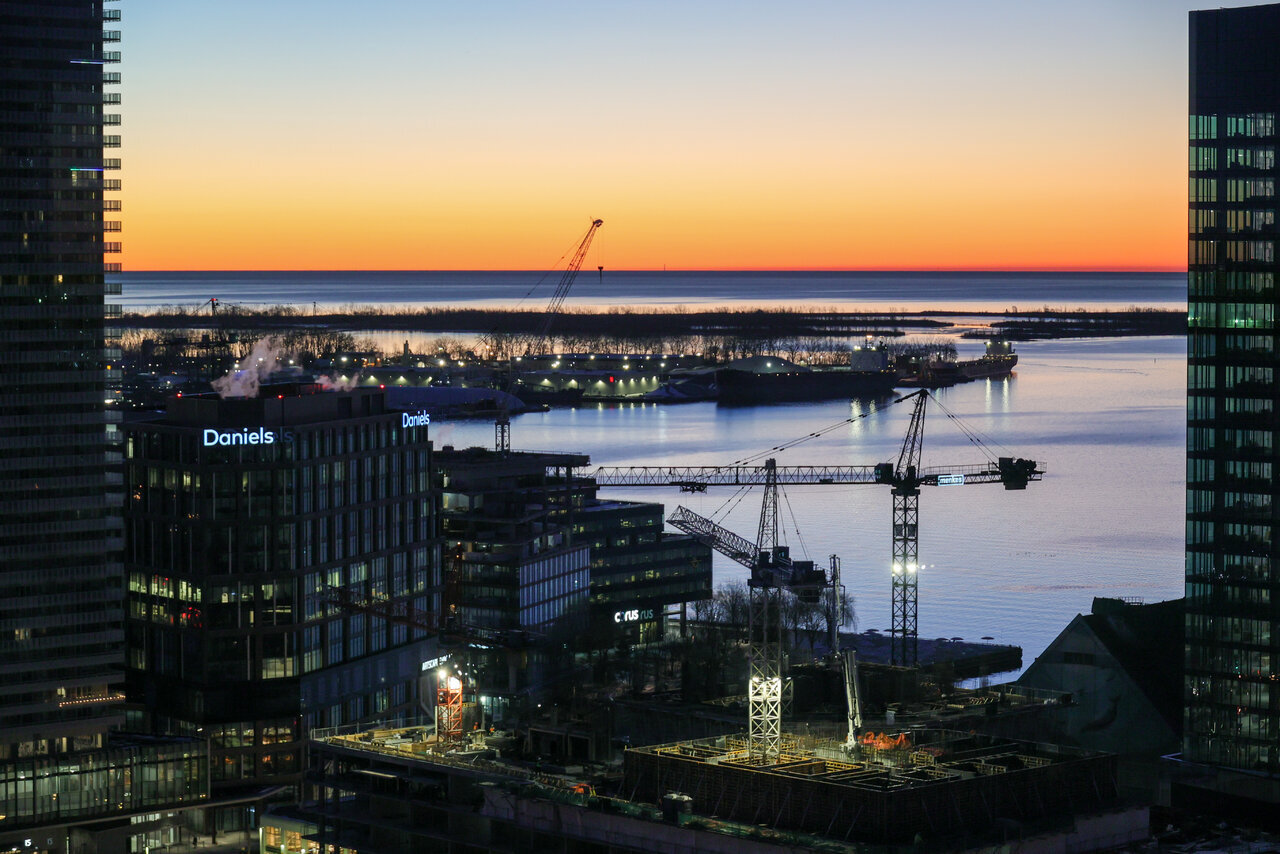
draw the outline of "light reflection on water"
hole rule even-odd
[[[1022,646],[1028,665],[1077,613],[1088,613],[1093,596],[1138,597],[1150,602],[1181,596],[1183,563],[1185,343],[1174,337],[1033,342],[1018,345],[1020,361],[1015,377],[1002,381],[980,381],[936,392],[939,402],[982,435],[994,454],[1030,457],[1047,463],[1046,478],[1022,491],[1004,491],[997,485],[927,488],[921,496],[919,630],[922,637],[992,638]],[[723,464],[758,454],[873,408],[865,404],[835,401],[738,408],[703,403],[668,406],[628,404],[526,414],[513,419],[511,435],[514,448],[587,452],[598,465]],[[831,552],[841,555],[845,583],[856,598],[860,628],[887,630],[890,624],[889,575],[891,502],[886,486],[787,487],[780,505],[785,540],[796,553],[825,565]],[[780,464],[866,464],[896,460],[911,408],[902,403],[776,454]],[[759,514],[759,491],[741,496],[725,487],[690,496],[670,490],[615,490],[605,495],[687,506],[754,540]],[[923,465],[980,463],[985,457],[932,403],[924,440]],[[432,425],[435,444],[491,446],[494,429],[489,421]],[[717,555],[714,565],[716,584],[745,579],[745,569]]]

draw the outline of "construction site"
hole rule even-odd
[[[833,838],[879,844],[901,844],[921,840],[987,835],[1002,827],[1018,837],[1029,828],[1046,829],[1065,816],[1103,811],[1117,803],[1115,756],[1072,748],[1019,742],[986,735],[942,729],[913,728],[905,732],[866,733],[853,744],[782,735],[777,756],[758,756],[747,738],[730,736],[631,749],[625,753],[622,792],[631,800],[658,800],[668,793],[679,792],[691,812]]]

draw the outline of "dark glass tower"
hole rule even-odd
[[[302,782],[302,747],[311,729],[378,720],[406,720],[423,713],[422,662],[441,656],[428,615],[440,613],[440,557],[430,443],[420,415],[388,410],[381,389],[324,393],[316,386],[272,386],[259,398],[192,396],[171,399],[163,417],[126,423],[125,569],[127,577],[128,690],[131,704],[145,711],[149,730],[209,739],[211,794],[218,801],[206,827],[229,830],[253,825],[250,807]]]
[[[119,79],[110,69],[119,54],[103,47],[119,35],[102,24],[120,16],[97,0],[36,0],[3,4],[0,31],[0,762],[66,754],[103,746],[107,730],[120,720],[123,656],[120,461],[112,414],[105,404],[115,365],[104,297],[104,253],[119,250],[106,236],[120,225],[104,219],[104,211],[119,208],[103,196],[119,182],[106,177],[119,162],[104,158],[104,148],[119,144],[103,127],[119,121],[102,106],[119,100],[104,92],[104,82]]]
[[[1280,770],[1280,571],[1273,532],[1276,525],[1277,402],[1276,299],[1277,118],[1280,103],[1280,5],[1193,12],[1190,18],[1188,360],[1186,580],[1187,613],[1184,757],[1191,761],[1273,773]]]

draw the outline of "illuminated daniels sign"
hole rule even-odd
[[[244,428],[238,431],[225,431],[212,428],[205,428],[202,433],[202,446],[270,445],[280,442],[292,442],[295,436],[291,431],[270,430],[263,427],[254,429]],[[430,422],[430,414],[424,411],[417,413],[402,413],[402,428],[428,426]]]
[[[428,426],[430,423],[430,416],[428,412],[423,411],[415,414],[406,412],[402,413],[402,428],[421,426]]]
[[[219,446],[246,445],[270,445],[280,441],[293,441],[293,433],[286,431],[275,431],[260,427],[254,430],[245,428],[238,431],[224,431],[208,428],[203,429],[203,442],[204,447]]]

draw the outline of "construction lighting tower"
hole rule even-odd
[[[464,687],[460,674],[450,671],[448,666],[440,667],[437,673],[437,698],[435,719],[437,744],[443,745],[459,743],[464,738]]]
[[[798,466],[778,467],[771,458],[764,466],[742,465],[663,467],[656,466],[600,467],[592,475],[598,487],[647,486],[675,486],[687,492],[704,492],[709,486],[796,485],[890,485],[893,493],[893,625],[891,643],[891,663],[912,668],[918,664],[917,624],[918,520],[918,499],[920,486],[1002,484],[1006,490],[1024,490],[1029,482],[1042,480],[1043,466],[1030,459],[998,457],[977,465],[919,467],[927,389],[894,400],[894,404],[916,398],[916,404],[898,462],[866,466]]]
[[[811,561],[792,561],[787,547],[778,545],[776,461],[770,458],[764,465],[765,486],[757,539],[754,543],[681,506],[667,520],[672,526],[691,535],[751,570],[748,583],[749,743],[752,756],[767,761],[775,761],[779,752],[783,696],[781,594],[782,589],[791,590],[804,600],[813,601],[827,582],[822,570],[815,569]]]

